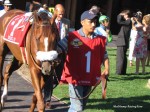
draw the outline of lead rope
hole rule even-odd
[[[98,82],[97,80],[97,82],[91,90],[86,96],[80,98],[76,98],[70,97],[70,98],[78,100],[81,100],[86,98],[90,96],[93,91],[94,91],[101,81],[100,79]],[[78,96],[76,93],[75,91],[76,96]]]
[[[75,98],[68,96],[67,97],[78,100],[84,99],[90,96],[91,94],[96,88],[100,83],[101,81],[101,79],[97,81],[97,82],[91,90],[86,96],[79,98]],[[60,82],[58,78],[55,70],[54,69],[54,74],[58,82],[59,85],[59,81]],[[107,85],[108,77],[105,77],[106,81],[106,83]],[[76,97],[77,95],[75,91]]]

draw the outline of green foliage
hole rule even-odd
[[[133,62],[134,66],[130,67],[128,62],[127,75],[117,75],[115,74],[116,66],[116,48],[107,48],[108,54],[109,54],[110,64],[110,73],[109,80],[107,87],[107,98],[106,100],[102,100],[101,95],[101,85],[98,86],[90,96],[86,107],[85,112],[149,112],[150,96],[150,90],[147,86],[148,79],[150,79],[150,71],[149,67],[146,67],[146,70],[147,74],[143,74],[137,75],[134,74],[135,71],[135,61],[134,64]],[[61,99],[60,100],[64,101],[69,104],[69,100],[68,87],[67,85],[59,85],[54,91],[54,95]],[[140,67],[140,71],[141,73],[141,69]]]

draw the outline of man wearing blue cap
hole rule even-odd
[[[92,87],[98,85],[100,82],[101,76],[108,76],[109,72],[109,66],[108,57],[106,53],[105,55],[105,50],[106,38],[101,36],[97,36],[94,32],[94,30],[96,26],[96,15],[90,11],[86,11],[82,13],[81,18],[81,23],[82,27],[79,30],[75,31],[69,33],[68,37],[67,37],[63,39],[59,42],[59,47],[63,49],[67,54],[66,60],[64,66],[63,73],[61,79],[61,83],[68,83],[69,85],[70,102],[71,102],[68,112],[80,112],[84,110]],[[102,73],[101,70],[101,64],[103,63],[105,67]]]

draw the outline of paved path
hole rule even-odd
[[[31,102],[33,91],[32,85],[31,85],[30,81],[30,77],[28,76],[25,77],[24,75],[22,78],[22,75],[18,75],[19,71],[15,72],[11,75],[9,82],[9,86],[8,90],[9,90],[7,101],[6,100],[5,106],[2,112],[28,112]],[[63,102],[60,102],[57,98],[53,97],[52,98],[52,107],[54,104],[55,108],[50,110],[46,110],[46,112],[67,112],[68,109],[68,105]],[[35,109],[35,112],[37,112],[37,109]],[[7,63],[7,61],[4,62]]]

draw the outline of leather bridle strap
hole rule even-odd
[[[33,62],[36,67],[40,70],[42,70],[42,68],[38,65],[33,56],[31,52],[31,45],[33,33],[34,28],[35,24],[36,23],[33,23],[31,31],[30,42],[30,55]],[[34,21],[36,20],[34,19],[33,17]]]

